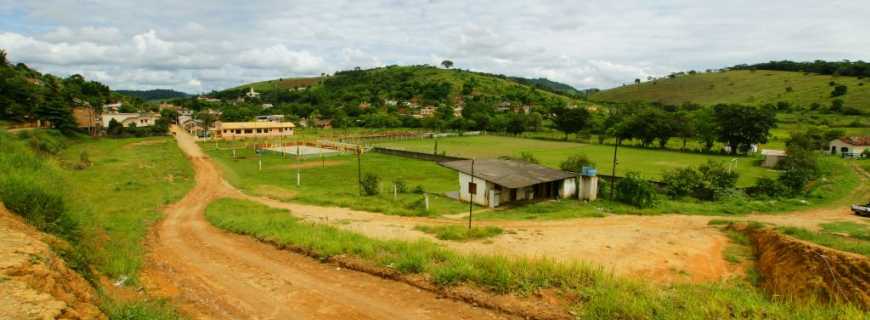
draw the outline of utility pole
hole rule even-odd
[[[614,198],[615,185],[615,181],[617,162],[617,156],[618,148],[620,141],[621,140],[617,137],[615,141],[612,168],[610,192],[610,199],[613,200]]]
[[[357,145],[357,149],[358,169],[358,181],[359,193],[361,197],[363,194],[361,180],[361,150],[359,145]]]
[[[297,159],[297,186],[298,188],[301,184],[301,157],[300,153],[299,142],[297,142],[297,153],[296,151]]]
[[[473,198],[477,191],[476,185],[474,183],[474,168],[475,160],[474,157],[471,161],[471,181],[468,186],[469,190],[469,208],[468,229],[470,233],[472,223],[473,203]],[[474,186],[474,191],[472,194],[471,186]]]

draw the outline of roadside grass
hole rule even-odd
[[[478,240],[493,237],[500,235],[504,232],[501,228],[493,226],[479,227],[473,227],[469,230],[465,225],[454,225],[434,226],[418,225],[414,229],[432,235],[441,240],[450,240],[461,241]]]
[[[158,210],[163,206],[182,198],[194,183],[192,167],[172,139],[167,137],[150,138],[81,140],[70,145],[58,155],[66,179],[72,187],[67,190],[70,208],[85,234],[81,242],[88,251],[97,270],[111,278],[126,276],[135,284],[138,280],[138,273],[144,257],[143,241],[149,228],[161,215]],[[79,171],[68,164],[80,161],[82,151],[86,153],[92,165]]]
[[[410,159],[368,152],[362,156],[362,175],[373,173],[380,177],[380,194],[372,196],[361,196],[358,184],[358,163],[355,156],[343,155],[326,158],[332,164],[321,166],[321,159],[309,159],[298,162],[291,156],[284,158],[278,153],[268,152],[262,155],[263,170],[258,171],[258,157],[252,148],[236,150],[237,160],[232,159],[232,150],[216,150],[212,144],[204,143],[200,145],[219,166],[230,183],[248,193],[263,196],[271,196],[284,193],[278,200],[290,200],[325,206],[336,206],[401,216],[429,216],[456,213],[467,210],[467,204],[442,196],[444,192],[459,190],[457,173],[432,162]],[[392,183],[397,180],[404,180],[407,190],[394,198]],[[430,208],[426,211],[423,194],[411,192],[418,186],[429,193]],[[297,163],[306,167],[301,169],[301,186],[296,186]]]
[[[165,300],[142,300],[126,301],[112,300],[109,298],[105,298],[100,307],[110,320],[181,320],[186,318],[179,313],[169,301]]]
[[[466,136],[466,137],[437,138],[438,153],[444,152],[448,155],[465,157],[494,158],[501,156],[517,156],[524,152],[532,153],[545,166],[557,168],[562,161],[575,154],[583,153],[593,161],[601,174],[610,174],[612,168],[613,146],[605,145],[517,138],[500,136]],[[736,157],[725,155],[715,155],[681,152],[672,150],[648,149],[633,147],[621,147],[618,154],[619,163],[617,175],[622,175],[629,171],[636,171],[647,177],[655,180],[660,179],[663,172],[667,170],[702,164],[709,160],[729,162]],[[740,173],[739,186],[750,186],[760,177],[777,175],[776,171],[763,168],[754,164],[758,160],[754,157],[742,157],[737,157],[735,170]],[[420,152],[433,153],[436,139],[410,140],[378,143],[387,147]]]
[[[557,263],[550,260],[535,260],[495,256],[458,254],[430,241],[422,240],[412,242],[374,239],[330,226],[301,221],[285,210],[274,209],[250,201],[231,199],[221,199],[210,204],[206,211],[206,219],[217,227],[263,240],[284,248],[292,247],[301,249],[317,257],[324,258],[339,255],[350,255],[383,267],[391,268],[405,274],[422,274],[434,283],[443,286],[470,284],[497,293],[532,294],[540,289],[555,288],[579,298],[572,307],[578,319],[603,319],[608,318],[631,319],[687,319],[736,318],[773,319],[857,319],[867,317],[864,312],[852,305],[827,305],[811,302],[793,302],[772,298],[744,282],[722,282],[699,284],[654,285],[631,279],[613,276],[596,267],[580,263]]]
[[[811,242],[827,247],[843,251],[850,252],[866,256],[870,256],[870,242],[867,238],[868,227],[864,225],[841,223],[822,225],[822,230],[818,232],[814,232],[803,228],[783,226],[776,229],[782,233],[799,239]],[[846,232],[846,237],[840,234]]]

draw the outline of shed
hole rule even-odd
[[[442,166],[458,171],[460,187],[458,198],[464,201],[472,201],[477,204],[492,207],[497,207],[502,204],[515,201],[545,198],[567,198],[576,194],[576,174],[516,160],[487,159],[474,161],[474,169],[473,178],[471,173],[472,160],[464,160],[441,162]]]
[[[779,162],[787,156],[786,151],[780,150],[762,149],[761,153],[764,159],[761,166],[767,168],[775,168]]]

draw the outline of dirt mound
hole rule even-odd
[[[57,240],[40,233],[9,212],[0,203],[0,293],[0,319],[102,319],[106,318],[97,307],[97,299],[94,290],[84,278],[67,267],[62,259],[55,255],[46,243],[51,242],[63,245]]]
[[[749,232],[758,253],[757,267],[763,276],[762,286],[774,294],[798,298],[803,297],[814,297],[822,301],[850,302],[870,310],[870,258],[855,254],[835,250],[785,236],[771,229],[761,229]]]

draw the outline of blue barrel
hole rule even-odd
[[[594,168],[589,166],[584,166],[583,165],[581,174],[584,176],[596,176],[597,174],[597,169]]]

